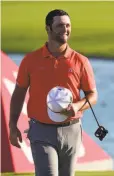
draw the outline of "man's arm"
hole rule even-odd
[[[85,96],[84,98],[77,102],[78,103],[73,103],[73,107],[75,112],[79,111],[83,111],[89,108],[90,108],[89,104],[86,99]],[[98,94],[96,89],[92,89],[94,90],[84,92],[85,95],[89,101],[91,105],[97,104],[96,103],[98,98]]]
[[[18,128],[17,127],[17,123],[22,109],[25,97],[27,90],[26,88],[18,87],[20,86],[16,85],[13,93],[11,98],[10,107],[10,118],[9,122],[10,134],[10,140],[11,144],[15,146],[20,148],[20,146],[18,142],[18,138],[21,143],[22,141],[22,139],[21,134]]]
[[[10,128],[13,124],[13,126],[17,126],[17,122],[19,118],[21,112],[25,97],[27,90],[27,89],[20,87],[17,85],[16,85],[13,93],[11,98],[10,107],[10,119],[9,124]]]
[[[90,108],[90,107],[85,97],[79,101],[75,103],[72,103],[71,107],[69,108],[71,109],[67,108],[69,109],[65,109],[60,113],[62,114],[70,116],[69,117],[73,116],[79,111],[83,111],[89,108]],[[96,89],[92,89],[94,90],[84,92],[85,95],[89,101],[91,105],[92,105],[96,104],[98,96],[97,90]]]

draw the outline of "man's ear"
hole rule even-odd
[[[48,33],[52,32],[52,27],[51,26],[47,26],[45,27],[47,32]]]
[[[47,26],[45,28],[48,34],[50,32],[50,28],[51,27]]]

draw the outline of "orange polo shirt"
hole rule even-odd
[[[55,87],[56,86],[62,86],[67,88],[70,89],[73,95],[73,101],[74,103],[80,100],[80,90],[87,91],[94,89],[96,87],[95,82],[93,71],[90,63],[88,59],[84,56],[75,51],[69,47],[67,49],[64,55],[57,58],[51,55],[46,46],[45,44],[44,46],[37,50],[30,53],[25,56],[20,65],[17,78],[17,84],[21,87],[28,88],[29,86],[29,98],[27,106],[27,111],[29,119],[30,118],[34,118],[39,121],[44,123],[48,123],[52,124],[57,122],[50,121],[52,120],[48,117],[47,110],[46,101],[47,95],[51,88]],[[82,113],[80,110],[75,116],[68,119],[68,121],[76,118],[80,118],[82,117]]]

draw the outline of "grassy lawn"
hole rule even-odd
[[[1,38],[2,50],[6,52],[25,52],[23,53],[29,52],[43,45],[47,38],[47,35],[45,31],[45,17],[49,11],[56,8],[60,8],[65,10],[69,13],[71,17],[72,27],[72,32],[71,39],[69,43],[72,48],[88,56],[95,56],[110,57],[114,58],[114,51],[113,53],[114,47],[114,2],[81,2],[77,1],[67,2],[69,1],[63,2],[46,2],[44,7],[44,2],[32,1],[25,2],[23,1],[19,2],[19,1],[15,2],[11,1],[12,2],[1,2],[2,6],[1,7],[1,16],[2,14],[1,23]]]
[[[114,176],[114,172],[76,172],[76,175],[74,176]],[[1,176],[34,176],[34,174],[26,174],[22,173],[24,174],[18,174],[8,173],[6,174],[1,174]]]

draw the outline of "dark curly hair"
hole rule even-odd
[[[57,16],[61,16],[65,15],[69,16],[69,14],[63,10],[59,9],[55,9],[55,10],[50,11],[47,15],[45,19],[45,23],[46,25],[51,27],[53,22],[53,17]]]

